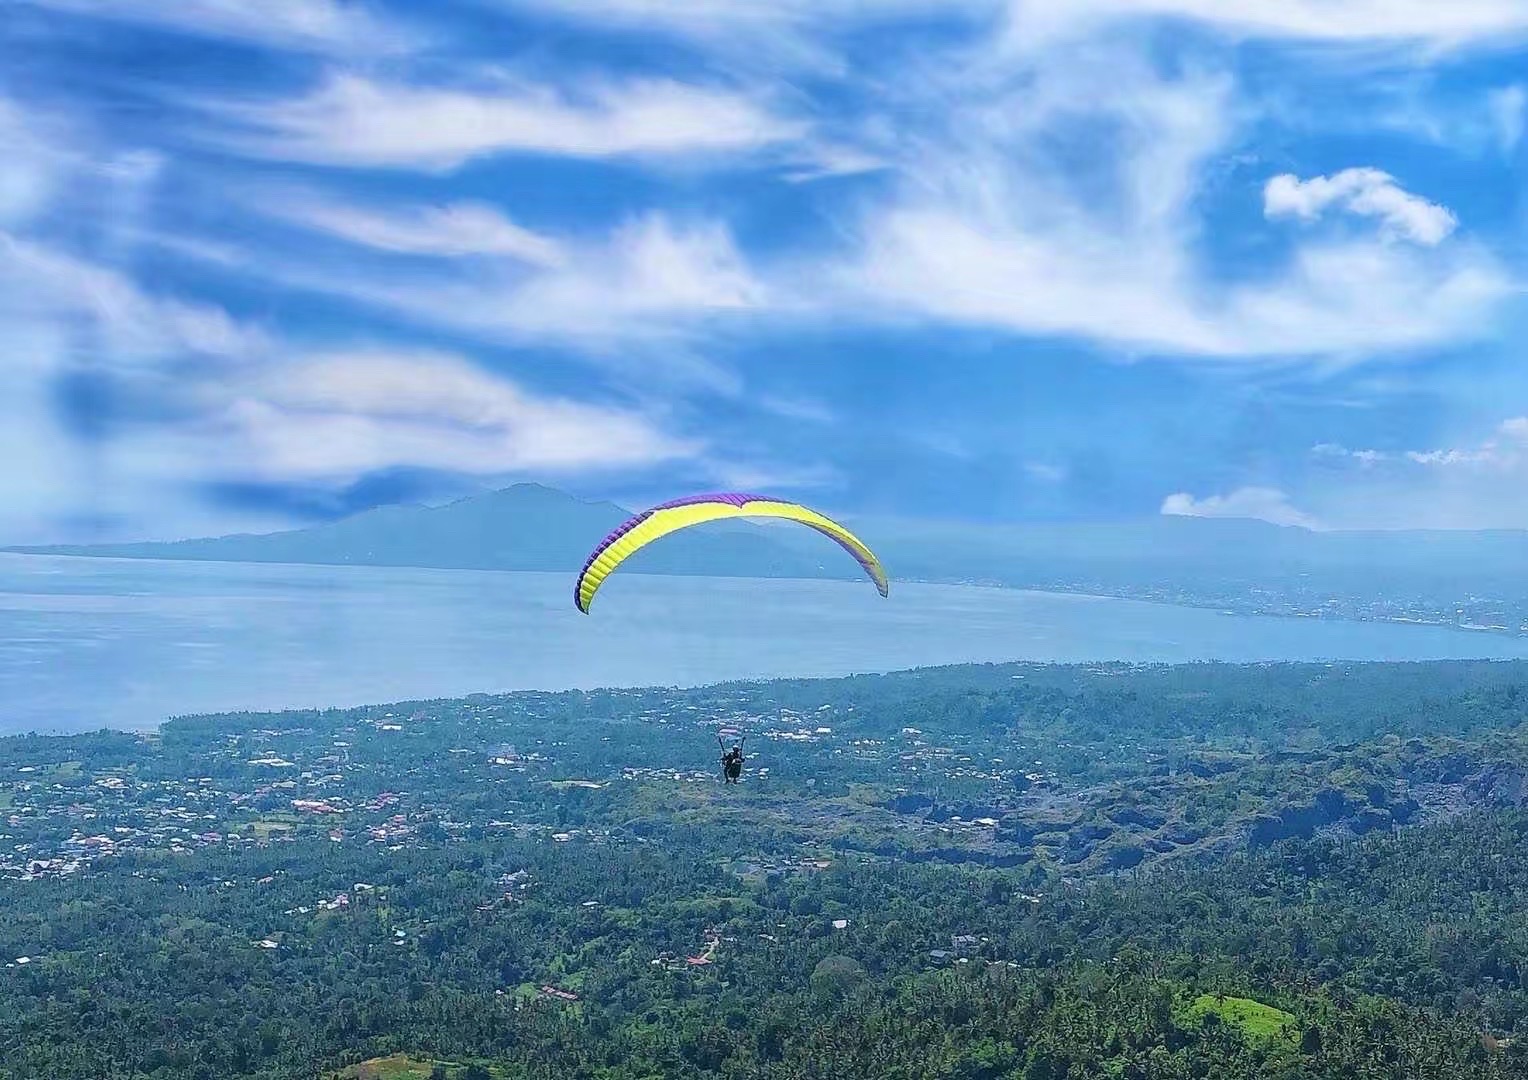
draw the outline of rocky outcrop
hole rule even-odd
[[[1319,830],[1326,830],[1341,823],[1358,833],[1377,827],[1375,819],[1365,816],[1371,811],[1382,812],[1384,823],[1388,825],[1391,819],[1388,812],[1360,804],[1344,792],[1331,788],[1320,790],[1311,802],[1287,806],[1276,814],[1261,814],[1252,819],[1248,827],[1247,844],[1252,849],[1262,848],[1283,840],[1312,837]]]
[[[1132,841],[1106,849],[1100,861],[1100,868],[1106,871],[1115,872],[1133,869],[1144,861],[1147,855],[1145,848]]]
[[[1466,791],[1481,804],[1496,807],[1520,808],[1528,804],[1528,774],[1522,767],[1500,763],[1488,765],[1467,779],[1464,784]]]
[[[996,840],[1004,843],[1027,847],[1032,845],[1037,834],[1036,830],[1015,816],[1010,816],[1000,821],[994,835]]]
[[[1286,839],[1307,838],[1316,835],[1359,836],[1415,822],[1421,805],[1411,796],[1396,798],[1382,785],[1372,784],[1367,789],[1363,798],[1334,788],[1322,789],[1310,802],[1291,805],[1273,814],[1260,814],[1247,825],[1247,847],[1258,849]]]
[[[1154,829],[1163,825],[1166,820],[1166,814],[1158,810],[1130,806],[1118,808],[1110,811],[1107,816],[1117,824],[1138,826],[1149,829]]]
[[[1463,754],[1450,755],[1445,766],[1436,761],[1426,763],[1414,771],[1409,788],[1410,813],[1403,824],[1421,824],[1445,819],[1479,808],[1521,808],[1528,805],[1528,770],[1514,763],[1494,762],[1482,765],[1470,762]]]
[[[1208,830],[1202,826],[1178,820],[1166,823],[1157,834],[1158,839],[1172,845],[1187,845],[1195,843],[1207,835]]]

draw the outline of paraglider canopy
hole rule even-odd
[[[857,537],[840,524],[802,505],[761,495],[738,493],[718,493],[692,496],[664,503],[631,517],[611,533],[591,552],[574,586],[574,601],[579,610],[587,614],[594,595],[602,583],[624,560],[644,546],[680,529],[716,520],[740,517],[771,517],[799,522],[833,539],[857,560],[883,597],[889,594],[888,576],[876,555]]]

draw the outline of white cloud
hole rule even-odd
[[[0,512],[0,528],[10,540],[54,539],[84,512],[109,515],[112,535],[218,530],[241,518],[196,504],[196,486],[212,481],[345,485],[379,468],[413,467],[486,476],[617,471],[703,458],[707,444],[669,434],[654,418],[634,408],[539,394],[451,355],[376,350],[310,356],[215,305],[145,288],[124,270],[81,258],[56,246],[0,232],[0,322],[8,348],[3,358],[7,391],[0,407],[1,447],[20,447]],[[58,379],[72,374],[100,379],[107,422],[94,439],[82,440],[58,407]],[[285,524],[266,516],[260,527]]]
[[[81,471],[68,435],[55,417],[52,378],[69,356],[69,341],[50,321],[32,317],[6,317],[3,322],[5,338],[3,377],[6,391],[0,395],[0,456],[7,464],[0,481],[0,543],[24,543],[51,539],[48,530],[60,510],[77,510]]]
[[[1195,21],[1237,36],[1303,41],[1362,44],[1366,43],[1413,42],[1439,48],[1495,42],[1528,32],[1528,7],[1515,0],[1294,0],[1010,0],[1011,34],[1039,45],[1063,35],[1082,35],[1108,22],[1169,17]]]
[[[1438,448],[1385,451],[1374,449],[1352,450],[1336,444],[1322,443],[1312,448],[1313,455],[1330,460],[1352,460],[1367,468],[1383,465],[1412,465],[1435,469],[1467,469],[1497,471],[1514,471],[1528,468],[1528,417],[1514,417],[1503,421],[1489,438],[1471,445]]]
[[[1404,455],[1408,461],[1423,465],[1453,466],[1471,464],[1493,464],[1500,463],[1501,457],[1495,446],[1470,450],[1462,449],[1451,449],[1424,451],[1409,451]]]
[[[378,265],[375,259],[306,251],[303,258],[252,248],[231,259],[229,251],[196,243],[169,245],[210,269],[246,281],[257,278],[291,289],[342,298],[431,331],[444,330],[489,344],[567,348],[569,358],[598,368],[626,392],[645,397],[702,390],[736,397],[744,389],[740,376],[709,355],[707,330],[719,321],[776,310],[771,283],[754,274],[725,225],[710,221],[677,222],[661,214],[644,214],[621,223],[605,238],[545,236],[558,253],[554,263],[538,265],[522,258],[486,254],[462,266],[450,261],[428,269]],[[814,403],[785,401],[777,411],[819,420]]]
[[[1441,257],[1378,243],[1356,241],[1300,248],[1283,275],[1266,285],[1249,285],[1230,290],[1219,320],[1224,336],[1221,355],[1367,356],[1484,338],[1493,332],[1493,320],[1500,306],[1520,289],[1494,257],[1478,247],[1466,246]]]
[[[759,406],[769,412],[782,417],[818,424],[832,424],[839,418],[835,412],[823,403],[811,399],[764,394],[756,399]]]
[[[658,410],[582,397],[610,393],[609,381],[586,380],[577,397],[542,394],[453,355],[392,349],[311,355],[276,330],[244,321],[220,306],[132,274],[133,245],[179,250],[248,282],[259,248],[242,232],[242,252],[177,234],[154,213],[164,160],[155,155],[88,151],[88,143],[6,140],[50,167],[45,179],[6,203],[15,208],[0,228],[0,334],[4,340],[0,441],[14,467],[0,489],[0,530],[10,542],[81,536],[78,522],[99,515],[112,536],[183,534],[291,524],[269,514],[251,515],[199,501],[202,485],[215,480],[342,487],[377,469],[411,467],[491,477],[633,470],[687,460],[699,468],[716,452],[703,441],[670,433]],[[725,231],[640,218],[606,242],[575,246],[570,267],[558,242],[519,228],[489,208],[466,203],[411,211],[350,210],[316,198],[291,209],[361,247],[444,254],[480,252],[477,270],[458,279],[483,289],[458,293],[483,305],[465,321],[491,322],[492,283],[539,281],[570,306],[558,315],[530,311],[541,319],[590,319],[577,305],[603,303],[603,288],[625,292],[628,312],[667,311],[669,305],[738,301],[724,260],[739,258]],[[84,195],[90,206],[71,217],[70,245],[42,228]],[[89,392],[67,409],[60,404],[65,379]],[[0,180],[18,168],[18,155],[0,154]],[[583,291],[576,284],[605,274],[614,278]],[[27,115],[20,109],[0,113],[0,121]]]
[[[517,7],[533,7],[592,22],[664,27],[682,31],[700,31],[749,25],[826,23],[839,25],[893,19],[912,14],[944,11],[962,6],[962,0],[860,0],[515,0]]]
[[[1068,475],[1068,471],[1063,467],[1043,462],[1026,462],[1023,469],[1030,476],[1038,481],[1055,484],[1064,481]]]
[[[48,204],[68,158],[57,147],[34,130],[38,123],[37,117],[29,114],[13,101],[0,97],[0,228],[16,228],[26,223]]]
[[[807,183],[819,180],[881,172],[894,167],[887,158],[859,147],[823,141],[809,142],[792,155],[782,176],[791,183]]]
[[[1499,147],[1505,153],[1509,153],[1515,149],[1521,140],[1528,111],[1528,91],[1521,83],[1493,90],[1488,97],[1488,108]]]
[[[1312,447],[1312,453],[1319,458],[1330,460],[1351,460],[1366,468],[1374,467],[1391,459],[1391,455],[1387,452],[1371,449],[1351,450],[1339,444],[1321,443]]]
[[[1342,528],[1439,528],[1443,529],[1528,528],[1528,417],[1512,417],[1473,438],[1460,438],[1456,444],[1423,449],[1350,449],[1332,444],[1317,444],[1312,453],[1330,465],[1354,464],[1351,470],[1336,469],[1316,478],[1306,496],[1321,512],[1322,518]]]
[[[341,166],[449,170],[480,157],[515,151],[586,158],[681,157],[743,153],[798,138],[804,130],[801,124],[778,116],[760,102],[738,92],[656,78],[618,83],[592,79],[573,92],[533,84],[470,90],[382,83],[352,74],[333,77],[305,97],[222,109],[226,116],[249,131],[227,137],[231,146],[259,156]]]
[[[1213,495],[1199,499],[1187,493],[1175,493],[1164,499],[1160,511],[1163,515],[1226,518],[1256,519],[1283,526],[1297,526],[1310,529],[1321,528],[1320,523],[1315,518],[1292,505],[1286,492],[1273,488],[1250,486],[1237,489],[1226,495]]]
[[[238,528],[265,531],[294,524],[280,513],[254,514],[204,502],[197,493],[214,482],[339,489],[377,470],[408,468],[449,471],[494,480],[513,475],[615,474],[685,462],[704,468],[707,444],[669,434],[654,420],[631,409],[537,393],[454,355],[377,350],[305,355],[260,369],[205,369],[166,387],[167,401],[182,406],[176,421],[126,425],[92,456],[50,421],[48,379],[9,380],[0,405],[0,449],[12,454],[0,520],[5,542],[51,542],[75,534],[67,518],[83,509],[112,518],[106,535],[124,539],[219,534]]]
[[[0,320],[9,347],[4,358],[7,392],[0,403],[0,447],[14,448],[0,525],[9,541],[53,540],[83,508],[113,515],[112,535],[124,537],[227,531],[237,515],[198,506],[193,491],[212,480],[344,486],[375,470],[409,467],[493,477],[514,473],[549,476],[636,469],[685,460],[701,462],[706,443],[669,434],[658,421],[633,408],[536,393],[453,355],[374,350],[304,356],[287,341],[281,347],[211,306],[147,294],[122,274],[9,239],[0,249]],[[111,416],[103,442],[82,443],[57,413],[56,380],[70,372],[105,377]],[[289,524],[267,517],[252,523],[266,529]]]
[[[1414,44],[1437,50],[1494,42],[1528,33],[1528,10],[1516,0],[1096,0],[500,0],[519,8],[536,8],[605,29],[612,26],[661,31],[687,36],[742,63],[761,57],[772,63],[797,63],[840,72],[845,62],[834,48],[835,36],[868,26],[921,17],[999,25],[1005,52],[1034,52],[1094,36],[1118,23],[1176,18],[1198,23],[1232,37],[1346,45]]]
[[[497,343],[550,342],[573,346],[594,360],[612,359],[623,369],[632,370],[631,356],[617,351],[646,343],[654,350],[644,354],[643,380],[668,373],[718,389],[736,386],[736,381],[687,349],[685,342],[710,320],[765,310],[774,302],[769,285],[753,273],[725,226],[715,222],[676,222],[661,214],[648,214],[626,221],[601,242],[561,241],[562,260],[553,267],[529,267],[519,260],[491,262],[460,270],[448,268],[417,277],[380,276],[363,266],[339,270],[286,263],[266,268],[285,285],[344,296],[433,327],[445,328]]]
[[[1212,331],[1181,303],[1162,304],[1162,292],[1185,273],[1178,208],[1188,195],[1198,163],[1224,139],[1226,81],[1200,76],[1175,85],[1151,78],[1132,55],[1043,61],[1033,70],[1013,73],[1018,86],[1001,86],[985,105],[971,105],[945,118],[946,129],[908,146],[901,170],[907,179],[890,201],[867,208],[859,229],[863,245],[851,262],[836,269],[848,294],[838,303],[996,326],[1042,334],[1080,334],[1187,344],[1195,351],[1211,348]],[[1066,163],[1047,156],[1046,144],[1080,131],[1102,132],[1116,125],[1107,151],[1094,157],[1106,174],[1084,191]],[[1098,187],[1112,188],[1121,207],[1099,200]]]
[[[723,225],[678,225],[658,214],[629,225],[606,245],[526,234],[510,221],[466,223],[443,212],[378,212],[336,207],[302,210],[308,224],[380,248],[421,251],[489,247],[527,259],[556,250],[561,258],[544,273],[506,265],[405,283],[366,268],[351,276],[296,267],[285,280],[366,300],[423,321],[501,340],[555,340],[608,351],[617,342],[684,339],[716,321],[768,310],[776,318],[895,323],[919,320],[999,328],[1026,335],[1074,337],[1155,355],[1215,358],[1360,357],[1450,344],[1491,334],[1498,305],[1517,290],[1501,263],[1479,242],[1452,237],[1453,214],[1404,190],[1378,170],[1350,170],[1329,178],[1278,177],[1267,186],[1268,212],[1313,216],[1334,205],[1380,222],[1379,237],[1304,238],[1281,264],[1232,275],[1205,263],[1199,204],[1206,172],[1235,140],[1244,114],[1228,74],[1191,65],[1170,77],[1136,44],[1102,43],[998,62],[955,64],[951,52],[906,70],[844,140],[831,144],[809,125],[781,118],[754,96],[663,81],[595,85],[575,94],[515,84],[475,90],[423,88],[341,76],[301,99],[252,107],[242,115],[264,133],[248,144],[274,156],[360,165],[448,168],[484,154],[523,149],[578,156],[746,155],[758,149],[795,168],[785,179],[877,168],[884,182],[862,189],[854,218],[822,233],[822,242],[750,266]],[[787,3],[675,5],[609,0],[615,11],[644,24],[820,18]],[[1399,235],[1435,249],[1424,253],[1382,241]],[[849,24],[865,13],[848,4],[834,15]],[[1081,140],[1091,146],[1085,162],[1065,148]]]
[[[893,322],[921,319],[1001,328],[1024,334],[1076,337],[1163,355],[1235,358],[1364,356],[1464,340],[1491,332],[1496,307],[1516,289],[1499,262],[1478,244],[1460,240],[1425,251],[1376,239],[1314,240],[1296,246],[1284,263],[1233,279],[1202,263],[1198,200],[1204,171],[1236,133],[1233,85],[1221,74],[1199,71],[1168,78],[1132,49],[1104,47],[1017,63],[988,78],[1013,80],[986,90],[986,103],[940,114],[942,130],[909,141],[899,165],[903,181],[887,199],[875,195],[860,214],[858,251],[848,260],[829,261],[828,283],[817,287],[811,267],[799,267],[794,277],[815,282],[803,302]],[[1440,208],[1373,186],[1353,198],[1358,207],[1429,240],[1441,241]],[[1081,141],[1090,147],[1085,169],[1058,149]]]
[[[163,156],[150,149],[112,147],[88,123],[56,101],[44,105],[0,96],[0,229],[18,233],[43,223],[51,211],[56,211],[64,194],[72,194],[81,205],[69,207],[69,221],[89,228],[105,217],[122,217],[155,181],[163,167]]]
[[[534,277],[511,296],[499,318],[508,326],[560,335],[582,333],[606,337],[620,337],[623,322],[650,323],[657,329],[672,316],[703,316],[711,313],[764,308],[770,301],[767,286],[756,278],[726,227],[716,222],[678,224],[662,214],[649,214],[618,226],[608,242],[584,251],[563,270]]]
[[[1201,23],[1235,36],[1335,43],[1415,42],[1442,47],[1495,40],[1528,31],[1528,12],[1518,0],[1287,0],[511,0],[518,7],[533,7],[592,23],[664,30],[696,37],[714,46],[748,47],[763,39],[781,49],[788,46],[803,58],[823,59],[826,38],[835,30],[928,15],[979,20],[1002,17],[1012,39],[1042,46],[1061,37],[1081,37],[1119,21],[1178,18]]]
[[[696,456],[703,445],[669,436],[643,416],[632,411],[533,394],[506,377],[491,374],[459,358],[444,354],[365,351],[314,357],[267,371],[256,379],[227,386],[228,404],[209,420],[205,452],[220,447],[218,468],[231,475],[270,481],[347,481],[375,470],[407,465],[483,475],[522,472],[554,473],[630,469]]]
[[[354,206],[296,194],[269,193],[257,201],[266,212],[309,229],[333,235],[350,242],[386,252],[446,257],[467,256],[500,256],[550,266],[559,264],[565,258],[557,240],[517,225],[491,205],[466,201],[438,205],[385,210]]]
[[[347,53],[382,53],[405,50],[415,45],[412,35],[375,17],[363,3],[352,0],[172,0],[21,0],[29,4],[51,10],[160,27],[202,36],[308,51]]]
[[[0,364],[5,390],[0,396],[0,453],[8,464],[0,488],[0,539],[10,544],[96,537],[95,531],[80,532],[86,519],[105,522],[111,534],[123,538],[197,519],[187,497],[172,493],[175,483],[207,458],[207,447],[179,446],[172,456],[137,447],[126,454],[118,437],[147,406],[162,417],[173,414],[196,395],[186,380],[165,377],[164,363],[189,360],[198,371],[228,373],[262,343],[262,335],[239,326],[217,309],[149,295],[117,273],[7,239],[0,243],[0,328],[5,344]],[[61,409],[60,390],[72,380],[93,380],[105,400],[91,406],[89,397]],[[96,430],[96,438],[82,438],[81,420]]]
[[[79,535],[86,522],[120,522],[130,530],[180,517],[183,507],[138,470],[138,458],[126,469],[112,439],[147,408],[164,417],[176,410],[165,391],[180,392],[183,383],[168,374],[165,365],[178,362],[191,371],[230,371],[260,356],[268,345],[263,329],[239,321],[217,305],[193,301],[141,285],[116,265],[127,253],[123,238],[137,235],[163,165],[157,154],[112,147],[64,109],[43,109],[0,98],[0,337],[5,347],[0,352],[0,455],[8,464],[0,485],[0,536],[7,542],[34,542]],[[180,469],[196,458],[181,454]],[[63,247],[61,233],[78,247]]]
[[[96,363],[136,363],[178,353],[246,360],[268,345],[263,329],[236,319],[217,304],[186,300],[141,286],[118,265],[128,256],[131,243],[153,232],[142,224],[165,169],[165,156],[153,150],[103,144],[98,134],[56,115],[0,98],[0,318],[7,320],[6,330],[49,319],[77,340],[88,332]],[[48,228],[63,219],[72,247],[54,238],[60,230]],[[89,258],[74,253],[83,247],[93,252]]]
[[[532,85],[506,78],[447,86],[416,81],[424,70],[355,66],[296,98],[210,111],[244,125],[239,145],[267,157],[369,168],[446,170],[496,154],[771,163],[787,181],[878,171],[873,182],[834,184],[816,241],[785,255],[800,232],[770,238],[771,256],[751,260],[723,221],[668,212],[636,215],[606,237],[539,234],[484,203],[346,205],[319,195],[272,208],[290,221],[352,245],[307,244],[303,265],[263,265],[258,231],[240,231],[249,254],[204,246],[202,255],[246,280],[255,274],[355,300],[419,325],[489,341],[569,347],[600,362],[657,397],[671,389],[658,370],[688,368],[708,390],[741,386],[706,348],[763,315],[782,322],[814,316],[834,325],[928,321],[1070,337],[1174,357],[1357,357],[1458,342],[1491,332],[1500,303],[1517,289],[1501,262],[1448,212],[1374,169],[1274,181],[1264,193],[1272,216],[1357,215],[1341,239],[1298,233],[1288,256],[1261,268],[1218,261],[1226,247],[1204,233],[1210,184],[1240,184],[1246,170],[1223,168],[1267,115],[1196,43],[1163,64],[1142,42],[1092,29],[1137,13],[1180,15],[1240,34],[1312,41],[1485,41],[1528,20],[1520,4],[1456,4],[1107,0],[1011,4],[1013,33],[1040,42],[1048,25],[1079,35],[1053,49],[995,55],[981,43],[874,56],[856,31],[875,18],[948,13],[957,0],[692,0],[523,0],[585,20],[663,29],[701,40],[710,69],[761,74],[790,49],[830,69],[849,54],[866,63],[820,99],[808,80],[696,85],[661,79]],[[299,475],[304,439],[324,476],[398,460],[482,470],[514,461],[567,462],[566,439],[532,433],[586,431],[587,414],[552,425],[549,400],[447,357],[439,387],[423,377],[435,361],[384,350],[361,359],[324,357],[282,368],[285,384],[243,383],[239,403],[221,402],[228,443],[278,475]],[[165,355],[265,359],[270,342],[214,305],[188,303],[98,263],[20,237],[54,184],[44,154],[0,155],[0,226],[16,234],[0,254],[0,311],[103,326],[122,360]],[[217,0],[160,5],[124,0],[115,13],[230,37],[344,50],[365,37],[301,13],[364,11],[358,7],[288,0],[257,12]],[[1453,449],[1331,452],[1332,460],[1438,472],[1483,464],[1486,448]],[[1470,101],[1477,145],[1520,140],[1523,92],[1514,86]],[[614,410],[627,418],[631,461],[671,443],[682,456],[696,451],[638,410]],[[1277,504],[1255,487],[1199,500],[1182,492],[1167,501],[1196,513]],[[181,217],[141,223],[124,214],[138,235],[191,254],[201,241],[173,233]],[[824,421],[814,402],[757,402],[783,415]],[[965,0],[959,10],[980,20],[1004,5]],[[812,467],[754,474],[807,480],[826,476]],[[442,257],[440,267],[375,257],[380,253]],[[54,6],[103,12],[94,0],[41,0]],[[665,206],[715,193],[667,189]],[[1055,479],[1049,464],[1020,464],[1035,479]],[[216,398],[227,385],[210,376],[199,386]]]
[[[0,232],[0,315],[31,320],[51,315],[77,331],[89,325],[98,335],[97,360],[124,362],[161,359],[167,355],[188,354],[236,359],[252,358],[270,347],[264,330],[241,322],[214,305],[149,294],[120,272],[32,242]]]
[[[1267,217],[1294,216],[1308,222],[1315,220],[1334,205],[1358,215],[1379,218],[1387,232],[1430,246],[1438,245],[1454,231],[1458,221],[1449,209],[1402,190],[1389,174],[1375,168],[1349,168],[1330,176],[1319,176],[1303,181],[1291,174],[1282,174],[1269,179],[1264,190],[1264,206]]]

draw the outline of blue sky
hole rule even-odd
[[[1528,376],[1521,353],[1528,7],[1517,0],[506,0],[347,3],[340,0],[13,0],[0,24],[0,428],[0,540],[162,537],[293,526],[396,500],[438,500],[527,478],[632,504],[700,489],[765,489],[834,511],[995,521],[1137,519],[1163,513],[1245,516],[1320,528],[1528,526]]]

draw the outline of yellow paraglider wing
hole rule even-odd
[[[630,518],[605,538],[590,555],[575,584],[574,599],[580,611],[587,613],[597,590],[607,577],[627,558],[642,547],[677,530],[720,519],[743,517],[774,517],[799,522],[831,538],[856,558],[883,597],[889,594],[888,577],[878,558],[863,542],[840,524],[802,505],[756,495],[726,493],[694,496],[663,504]]]

